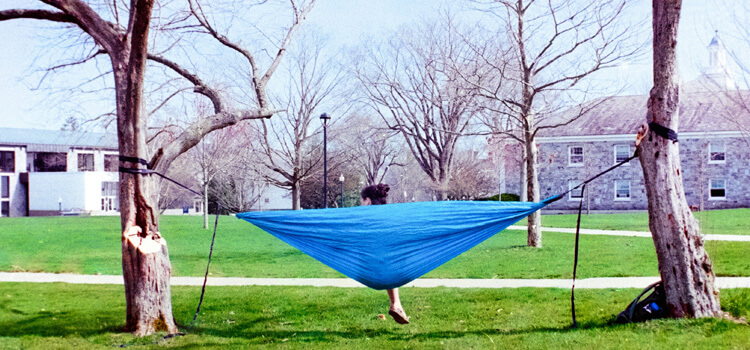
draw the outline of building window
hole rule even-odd
[[[9,173],[15,172],[15,151],[0,151],[0,172],[11,172]]]
[[[10,197],[10,195],[9,176],[0,176],[0,199],[6,199]]]
[[[67,171],[67,157],[65,153],[35,153],[34,158],[34,172],[63,172]]]
[[[95,170],[94,165],[94,154],[83,153],[79,153],[78,156],[78,171],[93,171]]]
[[[711,179],[709,182],[709,199],[720,200],[725,199],[726,187],[725,180],[721,179]]]
[[[9,217],[9,205],[10,191],[9,176],[0,176],[0,216],[5,217]]]
[[[119,205],[117,201],[118,186],[118,182],[102,182],[102,202],[101,211],[114,211],[118,210]]]
[[[115,172],[119,171],[119,159],[118,155],[114,154],[105,154],[104,157],[104,171],[107,172]]]
[[[614,164],[618,164],[626,160],[630,157],[630,146],[628,145],[615,145],[614,148]],[[625,163],[624,165],[629,165],[629,163]]]
[[[615,180],[615,200],[630,200],[631,196],[630,189],[630,180]]]
[[[584,151],[582,146],[572,146],[570,147],[569,148],[569,166],[583,166],[584,158]]]
[[[568,182],[569,196],[569,200],[578,200],[576,201],[582,200],[583,196],[583,193],[582,188],[572,189],[581,183],[578,181],[573,180]]]
[[[725,163],[725,144],[722,142],[709,142],[708,146],[709,150],[709,163]]]

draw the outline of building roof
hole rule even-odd
[[[10,128],[0,128],[0,145],[26,146],[32,148],[42,151],[46,149],[60,151],[61,148],[90,148],[116,150],[118,149],[117,137],[115,134],[95,133],[91,132],[32,129]]]
[[[680,99],[679,132],[705,132],[748,131],[750,127],[750,91],[735,91],[728,92],[705,92],[682,93]],[[646,107],[648,96],[644,95],[636,96],[616,96],[598,99],[589,103],[592,108],[569,124],[551,129],[540,130],[538,136],[543,137],[576,136],[611,135],[635,134],[646,119]],[[574,118],[580,112],[580,108],[573,108],[557,116],[552,117],[545,121],[542,125],[555,125]]]

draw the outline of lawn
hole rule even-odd
[[[741,209],[716,210],[697,212],[693,213],[700,223],[702,233],[711,234],[750,235],[750,223],[747,219],[750,214],[750,209],[745,208]],[[645,211],[636,213],[598,214],[582,215],[581,228],[593,229],[639,231],[649,231],[648,222],[648,215]],[[577,215],[542,215],[542,227],[575,228]],[[525,221],[517,225],[525,225]]]
[[[750,326],[722,319],[660,320],[641,324],[615,325],[610,322],[639,291],[634,289],[610,290],[582,290],[577,293],[578,329],[570,329],[569,291],[558,289],[509,289],[401,288],[404,305],[412,317],[411,325],[399,326],[389,318],[382,320],[377,315],[387,312],[388,302],[384,292],[360,288],[272,287],[209,287],[196,327],[185,336],[167,340],[158,345],[146,345],[142,349],[171,347],[186,349],[212,348],[351,349],[389,349],[412,348],[443,349],[568,349],[572,348],[591,349],[744,349],[750,344]],[[0,298],[0,349],[46,349],[51,348],[110,349],[121,344],[149,344],[160,338],[163,334],[137,339],[121,331],[125,314],[122,286],[12,283],[3,283]],[[192,318],[200,291],[199,287],[177,287],[172,288],[175,317],[184,324]],[[737,317],[750,317],[750,289],[722,290],[723,309]]]
[[[0,237],[3,247],[0,251],[0,271],[35,271],[88,274],[121,274],[121,262],[119,217],[46,217],[42,218],[4,218],[0,230]],[[425,278],[568,278],[572,277],[573,234],[544,233],[543,249],[527,248],[525,232],[508,230],[501,233],[426,275]],[[248,223],[232,217],[221,217],[211,268],[212,276],[261,277],[343,277],[339,273],[325,266]],[[581,238],[579,277],[658,276],[653,243],[649,238],[586,235]],[[168,243],[174,276],[203,276],[212,232],[201,228],[201,217],[165,216],[161,218],[161,226]],[[750,259],[746,258],[750,243],[709,241],[706,245],[718,276],[750,276]]]

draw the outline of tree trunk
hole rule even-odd
[[[525,155],[525,147],[523,147],[523,151],[524,155],[522,157],[519,167],[519,179],[520,183],[519,192],[520,201],[524,202],[528,201],[527,190],[526,166]]]
[[[639,147],[639,156],[643,170],[648,198],[649,226],[652,233],[657,254],[660,272],[665,288],[668,311],[672,317],[707,317],[720,315],[718,292],[714,284],[714,272],[700,236],[698,224],[691,212],[685,198],[681,173],[678,142],[667,140],[650,129]],[[676,38],[681,4],[681,0],[653,0],[653,45],[654,83],[648,103],[647,121],[656,123],[673,130],[678,131],[679,101],[678,72],[676,62]]]
[[[538,178],[537,173],[537,163],[538,151],[533,139],[528,136],[525,143],[526,153],[526,157],[525,161],[526,169],[526,190],[527,200],[531,202],[538,202],[540,195]],[[542,246],[541,223],[541,214],[537,211],[528,216],[527,235],[527,246],[540,248]]]
[[[204,181],[203,196],[203,227],[204,229],[208,229],[208,181]]]
[[[301,195],[300,184],[298,183],[293,183],[292,188],[291,186],[292,194],[292,209],[295,210],[300,210],[301,208]]]
[[[171,269],[166,242],[158,233],[158,212],[152,205],[154,198],[149,194],[154,193],[156,181],[145,176],[120,172],[120,204],[122,235],[122,261],[124,284],[126,299],[126,330],[134,332],[136,336],[144,336],[162,330],[172,333],[178,332],[172,313],[170,283]],[[118,142],[120,155],[147,159],[146,134],[146,121],[142,113],[142,91],[146,67],[148,28],[150,23],[153,0],[142,0],[134,5],[131,23],[133,29],[129,44],[126,39],[121,50],[109,52],[114,72],[118,120]],[[139,168],[138,164],[130,162],[121,162],[120,166],[127,168]]]

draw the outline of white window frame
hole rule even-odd
[[[0,151],[6,152],[10,152],[14,153],[14,163],[13,165],[14,171],[11,172],[7,171],[0,171],[0,172],[8,174],[11,174],[20,172],[17,165],[18,154],[16,153],[14,148],[10,148],[0,147]]]
[[[11,177],[8,175],[1,175],[0,179],[5,178],[8,184],[8,190],[7,197],[3,197],[1,193],[0,194],[0,217],[5,217],[2,212],[1,207],[3,203],[7,203],[8,209],[8,218],[10,215],[10,199],[12,195],[13,190],[12,186]]]
[[[102,158],[102,167],[101,171],[110,172],[117,172],[119,167],[119,153],[103,153]],[[110,170],[108,171],[106,167],[106,163],[105,159],[109,156],[111,156],[116,157],[115,162],[115,170]]]
[[[96,157],[94,153],[92,152],[77,152],[75,153],[76,163],[76,171],[81,172],[91,172],[96,171]],[[81,154],[86,155],[90,155],[92,159],[93,163],[93,169],[91,170],[81,170],[80,157]]]
[[[581,183],[581,181],[573,180],[569,180],[568,183],[568,190],[570,191],[568,194],[568,200],[571,201],[582,201],[583,199],[583,192],[581,187],[576,190],[572,190],[573,188]],[[574,197],[573,195],[577,190],[580,194],[580,196],[578,196]]]
[[[103,181],[101,184],[102,189],[101,198],[101,211],[106,212],[114,212],[119,211],[119,202],[118,198],[119,186],[118,181]]]
[[[717,179],[713,178],[708,180],[708,192],[709,200],[726,200],[727,187],[727,183],[726,179]],[[721,181],[723,184],[724,196],[720,197],[718,197],[712,196],[711,190],[714,189],[713,185],[715,181]],[[719,187],[714,188],[716,189],[720,189]]]
[[[585,158],[585,150],[583,146],[581,145],[577,145],[579,146],[568,146],[568,166],[571,167],[582,167],[584,166]],[[580,148],[581,152],[580,156],[581,158],[581,162],[577,163],[570,162],[573,155],[571,151],[575,148]]]
[[[613,150],[614,154],[613,159],[614,159],[614,163],[612,164],[617,164],[630,157],[630,145],[625,145],[622,144],[618,145],[614,145]],[[626,158],[618,161],[618,156],[617,158],[618,153],[617,151],[618,147],[621,148],[626,147],[627,149],[626,154]],[[628,162],[623,164],[623,166],[629,166],[631,162]]]
[[[709,142],[708,145],[708,163],[711,164],[722,164],[726,163],[726,144],[727,143],[718,141],[716,142]],[[723,153],[723,159],[719,160],[713,160],[712,157],[712,153]],[[722,151],[720,152],[713,152],[712,149],[712,145],[721,145],[722,147]]]
[[[631,181],[629,180],[615,180],[614,183],[614,200],[617,201],[630,201],[632,197],[632,192]],[[627,183],[628,189],[628,197],[618,197],[618,183]]]

